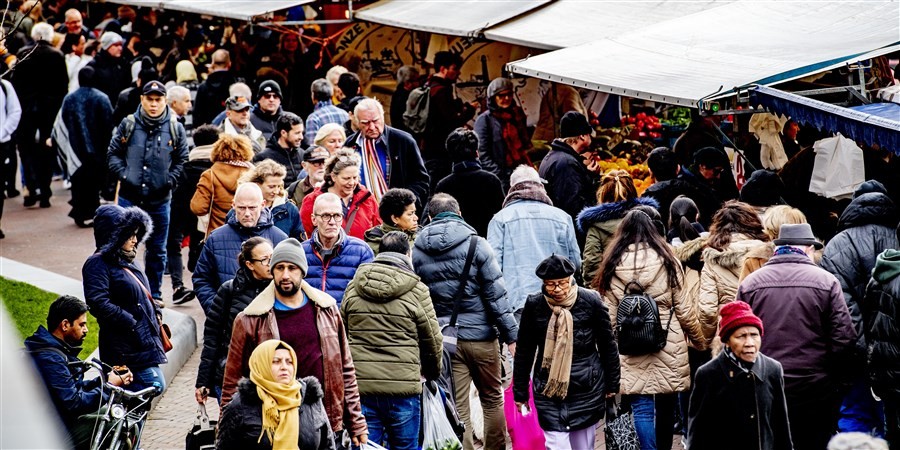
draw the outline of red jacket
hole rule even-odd
[[[343,228],[348,235],[364,240],[366,231],[382,223],[378,210],[378,205],[371,193],[363,185],[358,185],[343,219]],[[324,192],[317,186],[314,191],[304,197],[300,211],[301,220],[307,236],[311,236],[314,228],[312,221],[313,206],[316,198]],[[352,219],[352,223],[348,227],[348,222]]]

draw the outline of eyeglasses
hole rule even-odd
[[[351,163],[360,164],[360,159],[358,155],[354,154],[355,155],[347,156],[342,156],[338,157],[338,161],[344,163]]]
[[[271,256],[260,259],[250,259],[250,261],[255,262],[257,262],[264,266],[269,266],[271,262]]]
[[[280,97],[276,94],[274,93],[267,93],[262,96],[262,98],[268,99],[271,98],[276,98]]]
[[[324,214],[315,214],[315,216],[317,216],[321,219],[327,223],[334,222],[339,222],[341,221],[343,217],[343,213],[338,213],[330,214],[326,213]]]
[[[570,286],[570,280],[566,280],[557,282],[544,282],[544,286],[548,291],[552,291],[558,289],[564,289]]]
[[[369,125],[376,125],[381,122],[381,118],[375,118],[371,120],[359,120],[359,124],[361,128],[368,128]]]

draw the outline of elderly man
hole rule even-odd
[[[320,127],[328,123],[332,123],[343,125],[349,118],[349,114],[332,103],[333,88],[327,79],[316,79],[311,85],[311,93],[312,101],[315,106],[313,112],[307,117],[306,122],[305,140],[309,143],[314,142],[316,134]]]
[[[823,449],[835,430],[843,387],[847,380],[849,357],[854,349],[857,337],[840,284],[833,275],[815,265],[812,259],[816,250],[823,246],[813,236],[810,224],[783,224],[774,243],[777,247],[774,254],[765,265],[745,278],[738,288],[736,298],[749,304],[765,325],[768,337],[759,349],[783,365],[791,432],[796,450]]]
[[[330,156],[328,152],[325,148],[318,146],[314,146],[303,153],[302,169],[306,172],[307,176],[290,184],[287,190],[289,199],[297,205],[302,205],[303,198],[314,190],[316,186],[324,180],[324,162]]]
[[[166,262],[166,243],[169,225],[172,193],[182,179],[184,163],[188,160],[188,148],[186,136],[183,126],[171,118],[171,113],[166,103],[166,89],[161,82],[155,80],[145,83],[142,89],[141,104],[137,112],[126,117],[117,127],[109,144],[107,163],[109,171],[118,182],[118,204],[124,207],[138,206],[149,214],[153,222],[153,229],[147,241],[145,255],[145,267],[152,294],[157,303],[162,304],[161,286]]]
[[[269,211],[266,207],[261,188],[255,183],[242,183],[236,190],[232,205],[234,214],[230,214],[226,224],[214,230],[210,233],[202,250],[192,278],[194,289],[204,310],[208,310],[214,299],[218,288],[225,282],[233,278],[239,266],[237,257],[242,243],[251,237],[258,236],[265,237],[275,245],[288,237],[272,223]]]
[[[511,188],[503,203],[503,207],[490,221],[487,232],[487,239],[493,249],[508,287],[508,300],[519,317],[528,295],[540,290],[541,281],[534,273],[535,261],[541,261],[553,254],[564,256],[580,271],[581,257],[572,218],[562,210],[555,207],[548,196],[536,170],[529,166],[521,165],[512,172],[510,179]]]
[[[229,87],[239,80],[231,70],[230,53],[226,50],[221,49],[214,51],[211,57],[210,71],[206,79],[199,85],[195,99],[194,123],[198,125],[211,123],[216,116],[221,110],[223,104],[230,94]]]
[[[280,86],[275,80],[267,80],[260,83],[257,95],[257,103],[252,109],[250,115],[250,120],[254,127],[262,132],[265,139],[269,140],[273,134],[277,133],[276,127],[278,119],[283,114],[282,105],[282,91]]]
[[[61,33],[82,35],[86,39],[93,39],[94,35],[87,27],[83,25],[83,17],[81,12],[76,9],[72,8],[65,11],[64,18],[65,22],[56,29],[57,32]]]
[[[188,140],[189,147],[193,148],[193,139],[192,141],[193,127],[192,116],[191,111],[193,107],[190,91],[185,87],[176,85],[168,89],[167,101],[170,108],[174,114],[173,118],[179,122],[184,126]]]
[[[362,264],[372,261],[374,254],[367,244],[362,240],[348,235],[341,226],[344,212],[341,199],[333,193],[323,193],[314,200],[312,220],[315,228],[310,238],[302,243],[309,266],[309,271],[305,278],[309,283],[326,292],[335,298],[339,307],[346,288],[356,273],[357,268]]]
[[[421,210],[429,195],[429,176],[414,138],[410,134],[385,124],[383,107],[378,100],[366,98],[357,104],[354,111],[360,130],[347,138],[344,146],[355,149],[361,153],[362,161],[360,183],[367,187],[378,203],[386,190],[392,188],[405,188],[410,190],[417,196],[417,209]]]
[[[253,162],[257,163],[266,159],[270,159],[286,167],[286,175],[283,182],[287,186],[297,180],[302,170],[302,143],[304,126],[301,118],[290,112],[282,112],[278,118],[274,134],[268,139],[266,149],[254,156]]]
[[[265,140],[261,131],[257,130],[250,121],[250,110],[252,106],[249,102],[248,98],[243,96],[230,96],[225,103],[226,109],[225,113],[226,117],[219,129],[225,134],[234,135],[243,135],[249,138],[253,147],[254,153],[259,153],[263,151],[265,147]]]
[[[270,339],[279,339],[287,343],[295,350],[298,360],[296,377],[313,376],[320,380],[325,394],[323,402],[339,449],[344,433],[349,433],[354,445],[364,445],[367,441],[367,425],[361,410],[360,399],[355,370],[343,321],[335,301],[332,297],[304,281],[307,270],[307,260],[302,245],[291,237],[275,246],[269,266],[273,276],[273,283],[259,294],[235,319],[223,381],[222,406],[227,405],[235,392],[239,378],[249,376],[250,370],[248,363],[250,355],[259,344]]]

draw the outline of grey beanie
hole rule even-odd
[[[487,95],[489,99],[493,98],[497,94],[504,91],[512,91],[513,87],[512,83],[508,78],[499,77],[492,80],[487,89]]]
[[[308,264],[304,250],[300,242],[294,238],[289,238],[282,241],[275,246],[272,256],[270,266],[273,270],[278,263],[283,262],[291,263],[297,266],[301,269],[304,279],[308,272]]]

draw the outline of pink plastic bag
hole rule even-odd
[[[504,393],[504,408],[508,429],[510,436],[513,450],[545,450],[545,439],[543,431],[539,425],[537,415],[535,408],[533,396],[529,394],[529,400],[528,404],[531,411],[524,417],[516,407],[514,397],[512,383]],[[532,392],[531,382],[529,382],[529,393]]]

